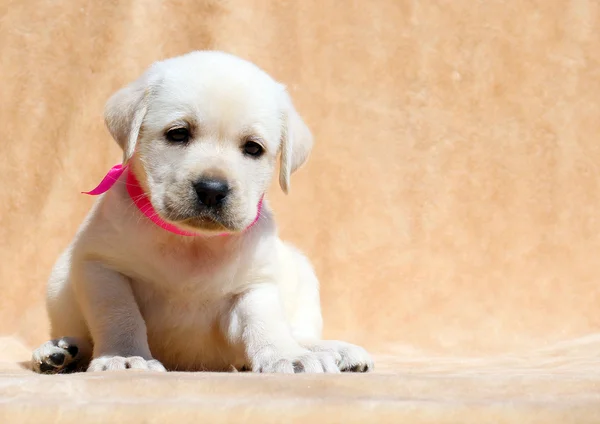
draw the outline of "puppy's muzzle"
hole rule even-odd
[[[230,188],[227,182],[221,180],[215,179],[202,178],[192,184],[197,197],[198,205],[199,207],[213,210],[220,209],[223,205],[230,191]]]

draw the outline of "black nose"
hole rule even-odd
[[[213,208],[221,206],[229,191],[229,187],[227,183],[221,180],[207,179],[201,179],[193,184],[194,189],[197,194],[198,199],[200,203],[209,208]]]

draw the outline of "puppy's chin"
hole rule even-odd
[[[183,229],[196,232],[203,233],[211,234],[216,233],[234,233],[239,231],[234,228],[232,228],[210,217],[192,217],[173,223],[178,226],[179,226]]]
[[[159,213],[162,219],[169,223],[178,227],[185,231],[194,232],[207,235],[228,233],[232,234],[242,232],[245,227],[246,226],[238,225],[234,222],[222,220],[217,217],[213,217],[209,215],[198,215],[184,216],[180,215],[174,216],[168,213],[166,214]]]

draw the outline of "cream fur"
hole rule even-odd
[[[141,215],[128,196],[123,178],[96,202],[69,248],[60,257],[49,280],[47,302],[53,338],[33,353],[34,369],[39,372],[58,372],[86,368],[91,371],[136,368],[152,370],[213,370],[248,369],[258,372],[319,372],[366,371],[374,366],[365,349],[341,341],[321,341],[322,324],[318,281],[307,258],[292,246],[281,241],[267,201],[256,225],[243,232],[256,215],[259,198],[266,192],[279,154],[281,161],[280,185],[288,191],[290,175],[306,160],[312,146],[312,136],[295,109],[285,88],[251,63],[221,52],[195,52],[154,64],[141,78],[116,93],[106,104],[106,122],[111,134],[124,150],[124,161],[131,166],[161,217],[181,227],[205,233],[198,237],[181,237],[161,229]],[[204,176],[225,178],[232,188],[225,211],[208,226],[191,213],[195,199],[189,182]],[[191,141],[185,146],[168,143],[163,136],[171,128],[184,126],[192,131]],[[259,159],[245,157],[240,147],[249,138],[263,146],[265,154]],[[230,233],[225,237],[214,236],[214,231]]]

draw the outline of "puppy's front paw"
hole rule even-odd
[[[339,370],[343,372],[366,372],[370,371],[375,367],[372,359],[368,352],[362,347],[341,341],[329,340],[324,340],[304,345],[304,347],[313,352],[328,352],[336,354]]]
[[[31,362],[33,370],[38,373],[47,374],[67,373],[76,371],[87,364],[91,350],[91,346],[87,341],[80,339],[67,337],[51,340],[45,343],[33,352]]]
[[[166,371],[165,367],[158,361],[153,359],[151,360],[146,360],[138,356],[131,357],[113,356],[102,356],[91,361],[90,365],[87,370],[89,372],[125,370],[131,369],[132,370],[140,370],[164,372]]]
[[[282,354],[271,351],[263,351],[257,355],[251,362],[252,372],[265,373],[339,373],[340,371],[336,363],[338,358],[335,352],[312,352],[308,350],[299,350],[290,354]]]

